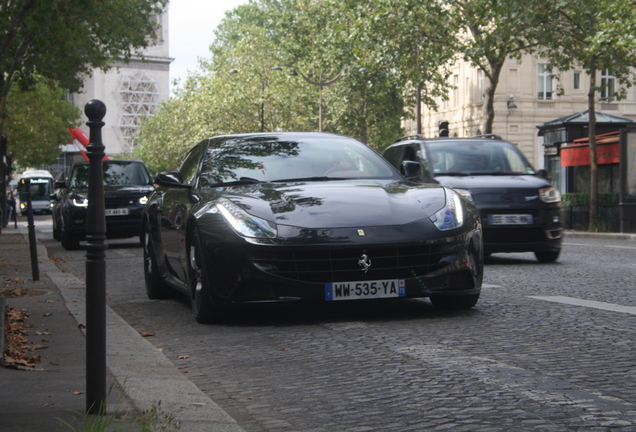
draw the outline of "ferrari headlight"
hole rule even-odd
[[[461,227],[463,224],[463,209],[460,196],[458,193],[451,189],[445,188],[446,196],[446,203],[443,208],[429,218],[440,231],[446,231],[452,229]]]
[[[237,205],[227,199],[222,199],[217,202],[216,207],[236,232],[241,236],[255,238],[275,238],[277,235],[277,230],[275,226],[267,221],[249,214]]]
[[[474,201],[472,195],[470,191],[466,189],[454,188],[453,188],[455,191],[465,198],[472,202]]]
[[[72,199],[72,201],[73,205],[79,207],[87,207],[88,205],[88,199],[86,198],[80,197],[76,197]]]
[[[561,201],[561,197],[560,193],[557,188],[553,186],[550,186],[539,189],[539,196],[542,201],[548,203],[553,203]]]

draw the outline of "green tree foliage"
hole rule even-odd
[[[353,41],[343,28],[346,17],[342,10],[325,0],[260,0],[241,5],[229,13],[215,32],[215,39],[211,46],[211,57],[201,63],[200,71],[191,75],[171,99],[162,105],[153,117],[144,120],[135,155],[145,160],[154,171],[174,167],[191,147],[201,139],[220,134],[278,131],[318,131],[319,103],[319,87],[306,82],[300,74],[315,82],[323,82],[339,77],[335,84],[323,88],[324,131],[352,136],[378,147],[385,145],[400,134],[404,106],[401,88],[393,83],[388,72],[380,70],[360,71],[362,66],[353,49]],[[293,69],[297,76],[288,75]],[[272,70],[277,65],[283,70]]]
[[[588,94],[590,159],[590,207],[589,230],[594,231],[597,225],[598,205],[598,170],[596,158],[596,126],[595,105],[598,94],[608,83],[597,83],[597,74],[603,70],[608,70],[621,86],[609,98],[618,99],[625,97],[627,89],[636,83],[636,78],[633,68],[636,64],[636,9],[633,0],[558,0],[546,9],[551,19],[545,22],[543,46],[543,54],[550,58],[556,74],[581,66],[591,79]]]
[[[27,90],[23,90],[16,86],[10,91],[5,112],[5,126],[4,131],[8,138],[8,147],[15,156],[15,164],[23,168],[51,164],[55,162],[60,152],[59,146],[69,141],[68,126],[79,126],[80,113],[79,109],[69,102],[62,99],[64,92],[53,82],[34,75],[36,83]]]
[[[492,127],[495,116],[494,105],[494,98],[505,61],[509,59],[518,59],[525,53],[533,53],[539,45],[540,38],[544,31],[543,23],[551,18],[546,12],[550,0],[528,0],[524,1],[514,0],[443,0],[444,8],[448,15],[443,17],[446,21],[442,21],[457,35],[453,48],[456,53],[484,73],[487,83],[484,89],[484,118],[481,131],[487,134],[492,133]]]
[[[19,83],[23,89],[35,85],[35,75],[58,81],[61,87],[75,92],[81,87],[83,76],[90,73],[93,68],[107,68],[115,60],[127,60],[141,49],[150,45],[156,39],[157,17],[162,12],[168,0],[16,0],[12,1],[0,1],[0,95],[0,134],[2,132],[5,109],[10,90],[14,83]]]

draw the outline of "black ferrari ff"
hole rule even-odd
[[[435,307],[468,310],[479,300],[483,274],[482,230],[476,206],[451,188],[409,182],[403,177],[422,168],[415,162],[404,163],[401,174],[372,149],[352,138],[324,133],[262,133],[213,137],[202,141],[189,151],[179,168],[161,173],[154,179],[157,185],[144,209],[144,271],[147,295],[152,299],[165,298],[177,289],[190,297],[195,319],[202,323],[217,320],[235,305],[268,302],[329,302],[428,297]]]

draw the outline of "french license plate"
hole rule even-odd
[[[492,225],[528,225],[533,223],[533,216],[530,214],[508,215],[492,215],[492,214],[488,216],[489,224]]]
[[[128,215],[129,213],[129,209],[127,208],[122,208],[120,209],[105,209],[105,215],[107,216],[111,216]]]
[[[396,280],[381,280],[357,282],[349,282],[325,283],[325,301],[331,301],[366,299],[382,298],[405,297],[406,293],[405,288],[405,279],[398,279]]]

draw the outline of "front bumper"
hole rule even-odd
[[[405,280],[405,298],[427,297],[432,294],[449,293],[460,295],[480,293],[483,276],[483,252],[480,226],[472,230],[450,237],[443,237],[433,240],[413,241],[405,244],[313,245],[309,247],[296,247],[229,243],[205,241],[208,269],[214,280],[214,296],[229,303],[247,303],[301,301],[321,302],[326,301],[325,290],[327,283],[385,280]],[[366,272],[358,263],[364,253],[372,265]]]

